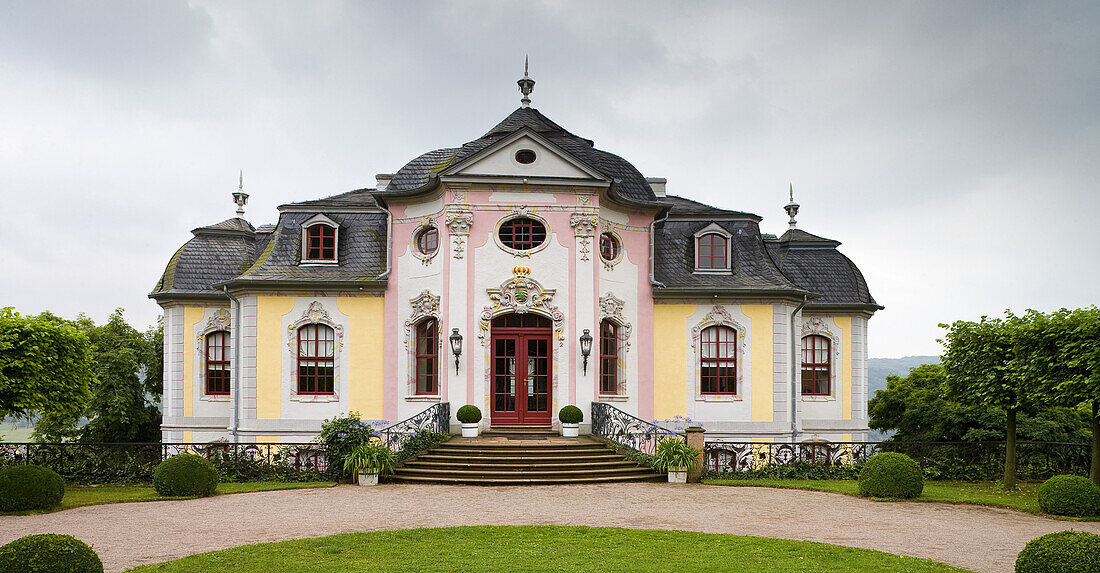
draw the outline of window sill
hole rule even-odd
[[[230,402],[230,394],[204,394],[200,398],[200,400],[210,402]]]
[[[693,270],[693,274],[723,274],[727,275],[732,273],[730,268],[720,269],[703,269],[697,268]]]
[[[700,394],[695,397],[696,401],[709,402],[735,402],[744,401],[741,396],[733,394]]]
[[[804,402],[825,402],[836,401],[836,397],[831,395],[802,395],[800,399]]]
[[[334,394],[293,394],[289,400],[302,403],[322,403],[339,402],[339,397]]]
[[[405,397],[405,401],[410,402],[441,402],[441,395],[409,395]]]
[[[626,395],[608,395],[602,394],[598,396],[598,402],[627,402],[630,397]]]
[[[329,266],[338,265],[340,261],[332,260],[334,261],[312,260],[308,261],[304,260],[299,262],[299,266]]]

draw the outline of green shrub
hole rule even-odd
[[[1044,535],[1029,541],[1018,555],[1015,565],[1015,573],[1077,573],[1100,571],[1100,535],[1086,532],[1064,531]]]
[[[201,456],[193,454],[181,454],[167,459],[160,463],[154,472],[153,483],[156,490],[161,496],[208,496],[214,493],[219,482],[219,475],[211,462]]]
[[[104,568],[100,559],[91,547],[71,536],[56,534],[39,534],[25,536],[0,547],[0,571],[30,573],[103,573]]]
[[[664,472],[677,471],[691,471],[698,467],[698,457],[701,452],[697,449],[689,447],[682,437],[670,436],[660,440],[657,445],[652,460],[652,466],[658,471]]]
[[[345,457],[344,471],[353,478],[359,473],[376,473],[382,476],[392,473],[396,463],[396,459],[393,452],[386,445],[379,443],[365,443],[360,445]]]
[[[583,413],[581,409],[574,405],[567,405],[560,410],[559,415],[559,419],[562,423],[573,424],[578,424],[583,421]]]
[[[350,412],[347,416],[324,420],[317,441],[324,445],[328,468],[326,472],[329,478],[335,479],[343,475],[344,460],[351,452],[361,444],[368,443],[378,434],[372,423],[363,422],[357,412]],[[378,422],[377,425],[385,425],[385,422]]]
[[[47,468],[34,465],[15,465],[0,469],[0,511],[18,511],[32,509],[47,509],[60,504],[65,492],[64,480],[55,472]]]
[[[910,457],[899,453],[887,452],[875,455],[865,462],[858,476],[859,495],[867,497],[894,498],[909,498],[918,497],[923,491],[924,479],[919,465]]]
[[[421,432],[414,433],[405,440],[396,455],[397,462],[402,462],[426,450],[451,439],[452,434],[444,432],[437,432],[426,430],[419,431]]]
[[[1042,511],[1049,514],[1080,517],[1095,516],[1100,516],[1100,488],[1089,479],[1081,476],[1059,475],[1051,478],[1041,485],[1038,492],[1038,501]]]
[[[480,422],[482,418],[482,414],[479,408],[473,405],[464,405],[457,410],[456,417],[460,423],[476,423]]]

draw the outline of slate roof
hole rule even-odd
[[[871,296],[863,275],[852,261],[836,249],[840,242],[795,229],[788,231],[777,240],[766,241],[768,253],[786,276],[801,287],[820,295],[812,304],[861,305],[882,308]]]
[[[592,141],[572,134],[543,115],[537,109],[520,107],[483,136],[460,147],[439,149],[423,154],[405,165],[398,171],[384,191],[378,194],[383,197],[388,193],[414,190],[428,183],[430,176],[464,160],[501,140],[523,127],[527,127],[615,182],[613,191],[629,201],[657,204],[657,199],[645,178],[630,163],[618,156],[595,148]]]
[[[254,259],[253,255],[256,242],[252,225],[243,219],[235,218],[193,230],[194,237],[181,247],[173,256],[150,296],[157,297],[175,295],[219,295],[222,290],[213,286],[237,276],[251,265]]]
[[[722,209],[692,200],[677,196],[669,195],[658,199],[658,201],[669,206],[669,216],[709,216],[742,217],[758,221],[762,220],[759,216],[745,212],[728,210]]]
[[[279,210],[296,209],[352,208],[359,210],[381,210],[371,194],[374,190],[365,188],[350,191],[324,198],[281,205]]]

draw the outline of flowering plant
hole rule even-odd
[[[344,469],[345,460],[352,452],[356,448],[361,445],[379,441],[377,428],[388,424],[384,421],[366,422],[362,420],[357,412],[351,412],[346,416],[326,419],[322,425],[317,441],[324,445],[326,457],[328,462],[328,473],[333,477],[339,477]]]

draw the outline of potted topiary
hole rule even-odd
[[[576,405],[567,405],[560,410],[559,415],[559,420],[562,424],[561,429],[561,435],[566,438],[577,438],[579,434],[579,424],[583,419],[583,412]]]
[[[474,438],[478,437],[479,426],[482,416],[480,409],[473,405],[464,405],[457,410],[456,416],[461,425],[463,438]]]
[[[345,472],[353,476],[358,476],[358,482],[360,486],[377,485],[380,475],[386,475],[393,472],[396,463],[396,459],[392,451],[386,446],[380,443],[362,443],[346,456],[344,462]]]
[[[667,472],[669,483],[686,483],[688,472],[696,469],[698,462],[698,457],[701,451],[689,446],[683,437],[669,436],[658,441],[652,461],[653,466],[657,471]]]

